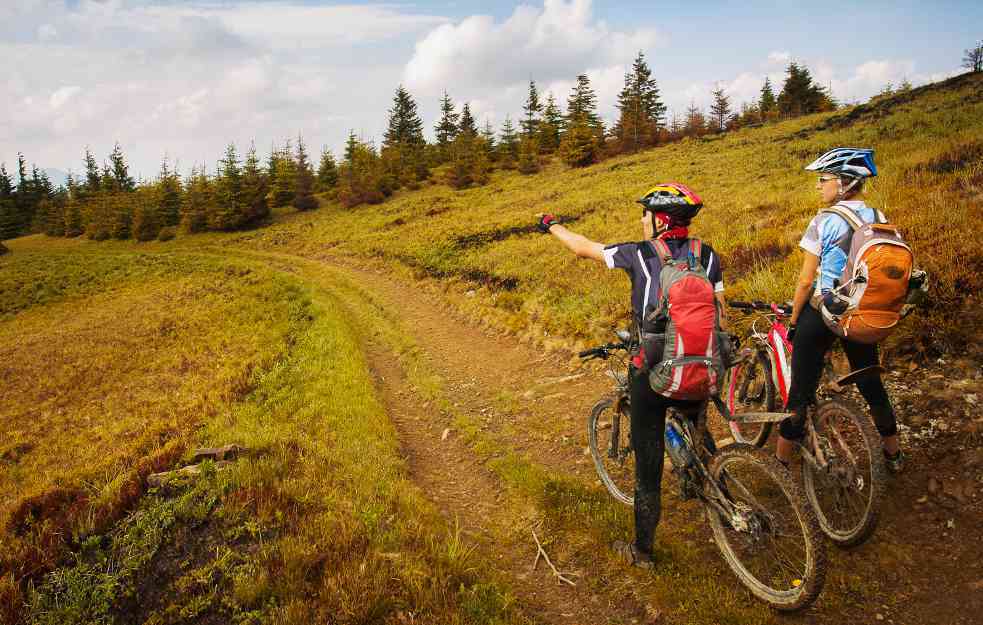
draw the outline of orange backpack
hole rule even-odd
[[[878,343],[888,336],[899,321],[907,297],[914,260],[912,251],[895,226],[882,221],[882,215],[875,210],[875,223],[866,223],[850,209],[837,205],[822,210],[837,215],[846,221],[852,230],[851,248],[839,285],[833,289],[840,300],[847,302],[847,309],[842,314],[836,315],[827,310],[818,297],[814,299],[814,304],[821,313],[828,327],[839,336],[856,342],[868,344]]]

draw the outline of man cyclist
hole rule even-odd
[[[795,293],[788,337],[793,343],[791,378],[787,409],[797,415],[781,423],[776,455],[787,467],[795,444],[804,434],[804,425],[808,407],[813,405],[826,354],[837,337],[826,325],[817,306],[824,305],[835,314],[841,314],[846,306],[837,300],[832,292],[846,265],[851,244],[852,230],[844,218],[836,214],[822,212],[813,218],[800,242],[805,256]],[[872,149],[836,148],[825,153],[804,169],[820,173],[816,185],[825,206],[839,205],[858,215],[864,222],[885,221],[883,214],[865,204],[863,192],[865,179],[877,175]],[[888,468],[895,473],[901,472],[904,458],[899,446],[895,414],[880,376],[868,376],[856,384],[868,404],[880,435]],[[877,346],[841,339],[842,344],[852,370],[878,365]]]
[[[543,215],[538,224],[539,229],[554,236],[579,257],[604,262],[609,269],[624,269],[631,281],[631,299],[635,326],[640,329],[645,314],[658,304],[659,277],[662,263],[657,254],[648,253],[650,239],[660,239],[666,242],[675,259],[685,258],[689,252],[688,226],[703,206],[701,198],[685,185],[670,182],[657,185],[638,201],[643,207],[641,221],[644,241],[605,245],[595,242],[560,225],[554,215]],[[631,544],[616,540],[614,548],[624,559],[641,568],[651,568],[654,537],[661,513],[661,482],[663,467],[666,408],[674,407],[690,415],[702,408],[704,402],[669,399],[652,391],[647,376],[632,365],[630,369],[630,398],[631,436],[636,466],[634,509],[635,513],[635,541]],[[723,277],[718,257],[709,245],[703,244],[700,260],[714,289],[721,311],[725,310],[723,296]]]

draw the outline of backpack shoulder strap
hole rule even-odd
[[[663,264],[669,263],[674,259],[671,251],[667,244],[662,239],[655,239],[649,241],[657,256],[662,260]]]
[[[888,221],[885,215],[882,211],[875,209],[874,211],[875,215],[875,219],[876,223],[887,224]]]
[[[690,238],[689,241],[689,249],[692,256],[696,258],[698,262],[702,262],[701,260],[703,245],[701,240],[697,238]]]
[[[847,222],[851,229],[855,231],[861,229],[865,223],[852,210],[838,204],[824,208],[819,213],[828,213],[838,215]]]

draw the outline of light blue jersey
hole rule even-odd
[[[836,214],[819,212],[812,220],[799,244],[802,249],[819,257],[820,261],[816,290],[817,294],[823,294],[834,288],[834,281],[839,280],[847,263],[852,237],[852,231],[846,220]],[[883,220],[883,215],[868,206],[862,201],[842,201],[837,204],[854,212],[866,223],[872,223],[879,218]]]

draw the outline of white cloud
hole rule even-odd
[[[185,170],[196,162],[215,163],[230,140],[244,150],[252,138],[263,152],[273,143],[301,132],[314,151],[324,144],[341,147],[350,127],[368,136],[378,135],[390,99],[415,38],[446,20],[393,5],[311,6],[302,1],[263,0],[238,4],[209,2],[154,4],[147,0],[71,1],[61,0],[0,0],[0,58],[4,58],[4,80],[0,82],[0,161],[12,162],[18,150],[41,166],[79,169],[86,144],[101,161],[118,139],[135,172],[152,177],[164,152],[180,158]]]
[[[791,53],[787,51],[774,51],[769,53],[767,59],[769,64],[786,66],[791,59]]]
[[[497,22],[491,17],[480,15],[471,16],[455,24],[444,24],[434,29],[416,45],[415,53],[406,66],[403,76],[408,87],[422,94],[436,95],[449,85],[461,90],[482,90],[510,86],[527,81],[531,76],[543,84],[570,79],[590,67],[598,71],[629,63],[639,50],[650,47],[656,42],[655,30],[643,29],[630,32],[612,30],[602,21],[593,19],[590,0],[545,0],[542,9],[519,5],[505,21]]]

